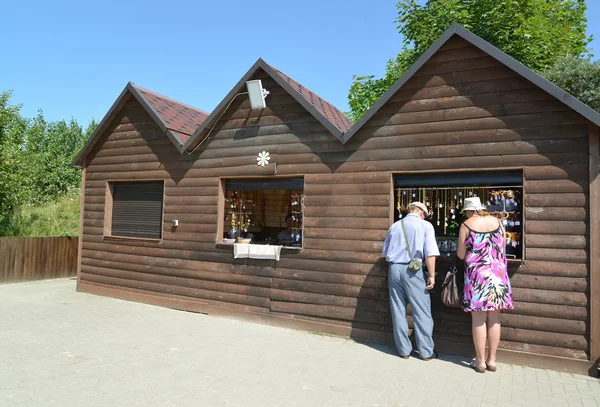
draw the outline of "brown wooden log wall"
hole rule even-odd
[[[589,349],[589,197],[588,134],[587,121],[564,105],[465,41],[456,39],[451,40],[418,71],[390,101],[354,137],[348,145],[361,152],[339,166],[338,171],[377,170],[397,173],[418,171],[427,172],[467,169],[479,171],[501,168],[525,168],[525,264],[519,268],[511,266],[511,282],[513,286],[516,309],[503,314],[502,348],[587,360]],[[438,288],[433,293],[436,340],[452,343],[471,343],[469,316],[459,311],[444,308],[440,303]],[[437,281],[445,271],[440,268]],[[353,162],[358,155],[362,162]]]
[[[129,101],[87,159],[80,289],[120,290],[135,299],[147,294],[180,301],[190,301],[302,321],[310,328],[337,327],[335,332],[382,341],[391,339],[386,264],[380,255],[393,204],[392,173],[525,168],[526,264],[511,271],[516,310],[503,314],[502,349],[587,360],[589,348],[589,247],[588,126],[584,118],[466,42],[452,39],[344,146],[261,70],[256,75],[270,91],[267,110],[251,112],[247,98],[237,98],[214,129],[210,140],[192,155],[180,155],[138,103]],[[234,260],[231,249],[216,246],[219,177],[270,176],[305,175],[305,215],[303,251],[283,254],[280,261]],[[103,239],[104,198],[107,179],[166,179],[163,241],[157,242]],[[440,306],[436,290],[433,297],[436,341],[450,345],[471,343],[469,315]],[[273,157],[267,167],[256,167],[256,155],[264,149]],[[178,218],[181,225],[172,231],[170,221]],[[440,279],[445,272],[441,264],[437,274]]]
[[[0,238],[0,283],[49,279],[75,276],[77,271],[77,259],[78,237],[6,237]]]

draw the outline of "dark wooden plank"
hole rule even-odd
[[[333,239],[322,239],[312,238],[305,236],[303,240],[303,247],[306,249],[318,249],[327,247],[332,250],[373,253],[381,253],[383,248],[383,240],[372,241],[364,240]],[[365,223],[369,223],[374,222],[375,219],[371,218],[372,219],[364,219]],[[387,225],[388,220],[384,219],[384,220]]]
[[[590,291],[595,294],[591,295],[590,312],[591,323],[590,328],[590,355],[592,360],[596,360],[600,355],[600,299],[597,294],[600,290],[600,131],[599,127],[590,123],[589,132],[589,164],[590,216]]]
[[[271,310],[275,312],[324,317],[332,319],[337,319],[353,321],[359,321],[383,324],[389,324],[391,321],[391,317],[382,313],[359,309],[331,306],[327,306],[287,302],[271,301]]]
[[[532,83],[517,77],[511,78],[500,79],[493,81],[484,81],[465,83],[452,85],[444,85],[432,87],[426,87],[419,89],[401,89],[392,96],[388,102],[398,102],[425,99],[433,99],[446,97],[463,96],[461,95],[471,96],[479,94],[493,94],[497,93],[512,94],[518,94],[524,91],[535,90],[539,88]]]
[[[390,181],[388,178],[388,182],[364,184],[323,185],[306,183],[305,186],[304,192],[306,196],[311,195],[361,195],[365,194],[367,195],[388,194],[392,186]]]
[[[337,228],[373,229],[386,230],[389,228],[389,220],[384,218],[371,218],[367,219],[345,218],[336,218],[314,217],[308,217],[304,219],[304,227]]]
[[[554,318],[581,321],[588,321],[589,319],[588,312],[586,307],[548,304],[533,303],[514,301],[515,310],[505,311],[509,314],[528,315],[535,317]]]
[[[588,250],[572,249],[564,249],[532,248],[528,246],[525,248],[526,252],[525,258],[530,260],[549,261],[580,264],[585,264],[589,261]]]
[[[366,275],[346,274],[342,274],[341,271],[332,273],[328,272],[299,270],[277,267],[272,274],[273,278],[307,281],[334,284],[353,285],[368,288],[374,288],[387,289],[387,277],[372,276]]]
[[[387,183],[391,182],[391,173],[386,172],[375,173],[372,172],[368,173],[340,174],[310,174],[305,177],[306,184],[314,185],[319,184],[329,185],[348,184],[360,184],[383,183]]]
[[[531,181],[527,180],[525,183],[525,187],[528,193],[536,193],[540,194],[547,193],[587,193],[588,191],[587,179],[583,180],[543,180]]]
[[[369,121],[369,126],[380,126],[397,125],[415,123],[425,123],[438,122],[452,120],[459,120],[497,117],[501,118],[516,115],[524,115],[533,114],[537,115],[548,112],[567,112],[568,108],[564,105],[554,100],[550,99],[548,100],[542,100],[526,102],[519,102],[499,104],[493,104],[481,106],[470,104],[464,101],[453,104],[464,107],[451,107],[452,103],[445,103],[450,108],[446,108],[439,103],[430,105],[431,110],[427,110],[403,109],[399,112],[390,112],[390,115],[380,111]],[[435,107],[442,107],[436,110]],[[424,107],[424,103],[420,104]],[[438,101],[441,99],[434,99]]]
[[[546,304],[577,306],[578,307],[587,306],[588,302],[587,294],[583,293],[565,292],[558,291],[542,290],[538,289],[534,290],[521,288],[514,288],[513,290],[514,300],[522,302],[528,302]]]
[[[486,169],[509,168],[515,168],[529,166],[563,165],[573,161],[585,160],[585,155],[580,153],[514,154],[500,155],[497,150],[495,155],[481,156],[477,155],[468,157],[416,158],[399,160],[391,159],[372,160],[357,162],[352,161],[339,163],[335,171],[340,173],[366,171],[422,172],[431,171],[454,171],[458,168],[468,168],[473,171]],[[306,164],[295,166],[289,170],[299,173]]]
[[[387,231],[383,230],[346,229],[342,228],[338,229],[333,229],[313,228],[305,227],[303,232],[304,234],[304,238],[329,239],[361,240],[372,241],[384,241]],[[326,214],[328,211],[322,211],[321,214]],[[307,217],[308,214],[304,213]]]
[[[305,195],[305,207],[307,208],[317,206],[368,206],[377,207],[382,206],[389,210],[390,204],[390,195],[348,195],[336,197],[333,197],[329,195]]]
[[[558,277],[542,276],[517,273],[510,277],[512,287],[523,288],[562,291],[570,291],[584,293],[588,292],[588,278]]]
[[[567,239],[563,236],[559,236],[540,234],[535,234],[529,233],[527,236],[527,248],[568,249],[589,249],[589,238],[585,236],[569,236]]]
[[[94,258],[86,257],[83,260],[83,264],[96,267],[102,269],[125,270],[133,271],[141,273],[160,274],[170,276],[189,278],[225,283],[238,284],[245,284],[251,286],[270,288],[270,281],[268,277],[265,277],[253,275],[250,266],[241,275],[240,271],[235,272],[229,271],[223,266],[221,271],[208,271],[197,269],[167,267],[163,266],[154,266],[137,263],[130,263],[111,260],[102,260]]]
[[[104,284],[108,286],[130,288],[153,292],[178,295],[195,298],[239,304],[262,308],[270,308],[270,302],[269,298],[253,297],[246,295],[219,292],[188,287],[174,286],[157,283],[113,277],[99,275],[87,273],[82,270],[81,277],[81,282],[95,282]]]
[[[566,235],[585,235],[589,233],[589,226],[586,222],[580,221],[546,221],[528,220],[525,224],[525,229],[526,233],[543,234]]]
[[[82,265],[82,273],[93,274],[99,276],[105,276],[123,279],[156,283],[166,287],[171,286],[178,286],[225,293],[237,294],[256,297],[270,297],[270,288],[245,284],[236,284],[229,282],[204,280],[195,277],[179,275],[158,274],[152,273],[153,269],[148,269],[143,272],[133,271],[121,268],[117,269],[93,266],[86,263]]]
[[[525,200],[527,206],[532,208],[528,210],[527,217],[531,216],[531,212],[546,212],[533,210],[535,208],[550,208],[551,211],[553,207],[573,207],[586,208],[588,201],[588,195],[581,193],[559,194],[536,194],[526,193]]]
[[[543,220],[557,221],[561,220],[566,221],[588,221],[589,219],[588,213],[586,208],[573,206],[573,207],[564,206],[554,207],[528,207],[526,209],[526,214],[527,220],[534,220],[545,221]],[[556,195],[558,201],[561,195]],[[572,197],[567,200],[573,201]],[[529,194],[527,198],[530,198]],[[557,202],[559,205],[561,202]]]

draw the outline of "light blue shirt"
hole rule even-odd
[[[411,259],[408,253],[406,242],[403,232],[401,222],[404,222],[407,237],[410,243],[410,248],[414,259],[418,259],[423,260],[427,257],[440,255],[435,236],[435,231],[432,224],[422,219],[418,216],[414,214],[408,214],[405,218],[395,222],[389,230],[385,240],[382,253],[390,263],[409,263]]]

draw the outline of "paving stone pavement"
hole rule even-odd
[[[389,348],[358,343],[345,339],[185,312],[75,292],[75,281],[67,278],[37,282],[0,285],[0,406],[373,406],[476,406],[481,405],[516,406],[600,406],[600,384],[595,378],[504,364],[499,364],[497,373],[478,374],[466,367],[467,359],[441,354],[441,359],[425,362],[416,359],[402,360]]]

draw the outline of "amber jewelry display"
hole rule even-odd
[[[252,209],[254,206],[254,201],[235,191],[226,200],[227,213],[230,218],[232,230],[237,231],[238,237],[243,232],[247,232],[252,223]]]
[[[440,248],[450,253],[455,245],[454,239],[458,233],[459,219],[465,198],[479,197],[481,201],[489,210],[492,215],[500,219],[506,230],[514,234],[510,236],[510,246],[507,242],[507,256],[518,256],[521,244],[521,214],[520,203],[521,189],[517,187],[481,187],[457,186],[455,187],[397,188],[396,193],[397,200],[396,205],[401,219],[408,211],[408,206],[412,201],[419,200],[425,204],[429,212],[429,221],[434,225]]]

